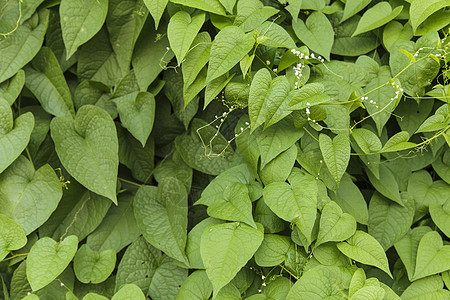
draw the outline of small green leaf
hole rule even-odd
[[[78,181],[89,189],[98,194],[106,197],[117,204],[116,191],[116,186],[118,166],[118,142],[116,130],[114,123],[109,114],[99,107],[90,105],[85,105],[78,110],[75,120],[68,117],[57,117],[52,120],[51,125],[51,134],[55,144],[55,148],[62,163],[69,173]]]
[[[366,7],[371,1],[372,0],[348,0],[345,2],[345,6],[343,16],[340,22],[342,23],[343,22],[351,17]]]
[[[140,300],[145,300],[145,296],[142,291],[137,285],[133,284],[126,284],[110,299],[113,300],[131,299]]]
[[[406,131],[401,131],[392,136],[385,144],[381,150],[383,152],[392,152],[399,151],[412,148],[416,146],[416,144],[411,142],[408,142],[409,138],[410,137],[408,132]]]
[[[145,4],[153,18],[155,23],[155,28],[158,29],[158,27],[160,20],[169,1],[170,0],[143,0]]]
[[[350,143],[348,135],[344,134],[339,134],[332,139],[326,134],[319,134],[319,143],[323,158],[327,167],[334,179],[337,184],[339,185],[341,178],[345,172],[347,168],[350,158]]]
[[[108,9],[108,0],[88,0],[84,1],[80,0],[62,0],[60,6],[61,26],[64,43],[66,47],[67,59],[68,59],[75,53],[79,46],[80,46],[92,38],[101,28],[105,21]]]
[[[86,244],[85,244],[79,248],[74,258],[74,271],[77,277],[77,279],[84,283],[89,283],[91,282],[95,284],[102,282],[108,278],[111,274],[115,267],[116,259],[116,253],[114,249],[106,250],[99,252],[94,251]]]
[[[413,30],[416,31],[419,25],[424,22],[427,18],[435,12],[450,5],[450,3],[446,0],[430,0],[426,1],[412,1],[409,12],[410,12],[410,20]]]
[[[397,181],[392,172],[386,165],[380,164],[379,169],[380,175],[378,180],[370,171],[366,171],[366,175],[367,174],[371,183],[378,192],[389,199],[397,203],[402,206],[405,206],[401,198],[399,191],[399,187]]]
[[[205,14],[198,14],[191,18],[191,17],[187,12],[183,11],[179,11],[171,17],[169,24],[168,23],[167,33],[170,44],[170,46],[176,57],[179,65],[182,63],[186,55],[190,49],[192,44],[194,40],[201,28],[205,20]]]
[[[207,11],[212,13],[225,16],[226,12],[224,8],[221,4],[219,0],[171,0],[169,1],[176,4],[180,4],[182,5],[200,9],[201,10]]]
[[[197,76],[209,60],[210,56],[211,42],[211,38],[208,32],[200,32],[195,38],[192,43],[193,46],[187,54],[185,59],[182,65],[182,72],[183,76],[184,88],[186,88],[192,84]]]
[[[337,246],[340,251],[345,255],[361,263],[374,266],[384,271],[392,278],[387,258],[382,246],[378,242],[376,239],[367,233],[357,230],[355,234],[345,242],[338,243]]]
[[[428,277],[415,281],[409,286],[407,288],[401,295],[401,299],[407,300],[412,299],[410,300],[429,299],[442,299],[442,300],[450,298],[450,292],[444,289],[444,283],[439,275],[438,275]]]
[[[0,84],[0,97],[4,99],[11,105],[13,104],[18,97],[23,88],[25,81],[25,73],[23,70],[19,70],[15,75],[8,80]]]
[[[214,294],[217,295],[221,288],[230,282],[238,272],[251,258],[259,247],[262,242],[264,237],[263,233],[264,229],[259,223],[257,230],[245,224],[237,222],[230,223],[208,226],[203,232],[200,246],[201,256],[205,266],[208,277],[212,283]]]
[[[280,154],[272,160],[265,166],[260,171],[260,175],[261,179],[265,185],[267,185],[273,182],[284,182],[288,177],[295,163],[297,155],[297,147],[295,144]]]
[[[293,244],[289,237],[273,234],[265,234],[264,239],[261,245],[258,250],[255,254],[255,261],[259,266],[264,267],[271,267],[276,266],[280,264],[287,259],[287,255],[289,251]]]
[[[290,48],[288,49],[296,48],[295,42],[286,30],[281,26],[273,22],[266,21],[257,27],[256,30],[259,34],[258,39],[264,40],[260,43],[263,45],[276,48],[281,47]]]
[[[355,31],[352,35],[352,37],[360,34],[366,32],[370,31],[379,27],[389,22],[395,18],[402,10],[404,6],[397,6],[396,8],[392,9],[391,5],[387,2],[383,1],[378,3],[366,11],[361,18]]]
[[[209,299],[212,293],[213,288],[211,283],[208,278],[207,274],[205,270],[197,270],[190,275],[183,283],[180,288],[180,290],[175,300],[180,300],[197,299],[201,300],[205,299]]]
[[[33,291],[38,290],[46,286],[54,280],[59,275],[64,271],[74,257],[78,247],[78,238],[72,235],[59,242],[57,242],[50,238],[46,237],[39,239],[31,248],[26,261],[26,270],[27,278]]]
[[[356,229],[356,221],[351,215],[347,213],[343,213],[341,209],[336,202],[331,201],[323,207],[322,212],[320,219],[320,225],[317,239],[314,247],[318,246],[329,241],[341,241],[345,240],[349,238],[355,233]]]
[[[450,198],[448,198],[446,202],[442,205],[441,205],[437,203],[432,204],[429,206],[429,210],[431,217],[433,221],[444,234],[448,237],[450,237]]]
[[[0,262],[7,256],[10,251],[17,250],[25,246],[27,242],[27,239],[24,231],[20,225],[6,216],[0,213]]]

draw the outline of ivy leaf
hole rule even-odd
[[[34,27],[31,22],[26,22],[21,26],[18,27],[16,31],[6,38],[2,39],[0,46],[0,83],[11,77],[15,74],[32,59],[39,51],[42,45],[47,27],[49,18],[49,10],[43,10],[37,14],[40,23]]]
[[[369,219],[368,230],[369,234],[379,241],[385,250],[387,250],[403,237],[408,231],[413,222],[414,212],[414,203],[413,198],[406,194],[402,194],[402,202],[404,203],[404,207],[390,201],[378,193],[376,191],[373,195],[370,201],[369,208]]]
[[[226,12],[224,8],[221,4],[219,0],[171,0],[169,1],[176,4],[180,4],[182,5],[200,9],[201,10],[210,12],[218,15],[222,15],[225,16]]]
[[[410,16],[410,20],[414,33],[420,25],[430,16],[437,11],[450,5],[448,1],[444,0],[431,0],[427,1],[415,1],[411,2],[410,11],[409,9]]]
[[[237,64],[252,48],[255,41],[252,33],[245,34],[239,27],[233,26],[227,26],[217,34],[211,46],[210,59],[206,82],[207,84],[216,78],[224,74]]]
[[[249,197],[249,193],[248,189],[244,184],[240,183],[233,183],[228,185],[223,194],[223,198],[219,199],[215,201],[208,207],[207,212],[209,216],[216,218],[224,220],[243,222],[251,226],[256,229],[257,228],[252,215],[252,203]]]
[[[339,134],[334,137],[333,140],[326,134],[319,134],[319,143],[323,158],[327,167],[334,179],[338,186],[341,179],[347,168],[350,158],[350,143],[348,135],[344,134]]]
[[[170,0],[143,0],[145,4],[153,18],[155,23],[155,28],[158,29],[158,26],[161,18],[169,1]]]
[[[438,232],[434,231],[426,233],[421,239],[417,251],[417,256],[414,274],[411,280],[415,280],[432,275],[443,272],[450,269],[450,245],[443,245],[443,241]]]
[[[314,11],[308,18],[305,23],[300,19],[293,23],[293,28],[295,33],[300,40],[304,43],[312,50],[324,56],[328,61],[330,58],[330,53],[333,45],[334,39],[334,32],[331,24],[327,17],[322,13],[318,11]]]
[[[179,11],[171,17],[170,21],[168,25],[167,32],[168,37],[172,50],[175,54],[179,65],[183,62],[183,60],[188,52],[194,40],[201,28],[205,20],[205,14],[198,14],[191,18],[191,17],[187,12],[183,11]]]
[[[343,213],[337,202],[331,201],[323,207],[322,212],[320,219],[320,225],[317,239],[314,247],[318,246],[329,241],[340,241],[345,240],[349,238],[355,233],[356,229],[356,223],[355,219],[351,215],[347,213]]]
[[[105,21],[108,9],[108,0],[89,0],[85,1],[79,0],[62,0],[60,6],[61,26],[64,43],[66,47],[67,59],[68,59],[75,53],[79,46],[80,46],[92,38],[101,28]]]
[[[206,269],[207,274],[212,284],[215,296],[220,290],[220,289],[230,282],[238,272],[251,258],[259,247],[264,238],[262,225],[258,224],[258,229],[255,229],[245,224],[237,222],[228,223],[208,226],[204,231],[202,235],[200,247],[201,256]]]
[[[50,48],[46,47],[42,47],[41,49],[33,60],[30,66],[25,67],[25,71],[26,79],[25,83],[27,88],[36,96],[44,109],[51,114],[62,117],[75,115],[71,94],[58,61]]]
[[[439,275],[435,275],[418,280],[414,281],[411,285],[408,286],[401,296],[401,299],[409,300],[410,299],[418,299],[422,298],[423,299],[427,298],[432,299],[430,298],[437,299],[445,299],[450,297],[450,292],[444,289],[444,283]]]
[[[205,270],[197,270],[192,273],[183,283],[180,288],[179,292],[175,300],[194,299],[209,299],[212,293],[213,288],[211,283],[208,278],[208,276]]]
[[[433,221],[443,233],[449,237],[450,235],[450,198],[448,198],[446,202],[442,205],[436,203],[429,206],[429,210],[431,217]]]
[[[34,168],[31,162],[23,156],[20,156],[4,173],[0,174],[0,213],[4,214],[19,224],[23,229],[27,235],[34,231],[45,222],[56,208],[62,196],[62,190],[60,181],[52,167],[47,164],[36,170]]]
[[[67,117],[57,117],[52,120],[51,125],[51,134],[55,144],[55,148],[62,163],[69,173],[78,181],[86,187],[96,193],[108,198],[117,204],[116,191],[116,187],[118,164],[118,142],[116,130],[114,123],[109,114],[99,107],[90,105],[85,105],[78,110],[75,120]]]
[[[119,300],[129,298],[137,300],[145,300],[145,296],[141,290],[137,285],[133,284],[125,284],[116,294],[115,293],[111,299],[112,300]]]
[[[366,11],[361,18],[355,31],[352,35],[352,37],[360,34],[377,28],[389,22],[395,18],[402,10],[404,6],[397,6],[396,8],[392,9],[391,5],[387,2],[383,1],[383,2],[378,3],[373,6]]]
[[[48,285],[64,271],[73,258],[77,250],[78,244],[78,238],[72,235],[59,242],[57,242],[50,238],[46,237],[39,239],[31,248],[26,261],[26,270],[27,278],[33,291],[38,290]]]
[[[147,241],[157,248],[162,250],[168,255],[188,265],[188,262],[184,251],[187,237],[187,193],[185,188],[178,179],[173,177],[163,180],[158,187],[150,186],[145,186],[139,189],[135,197],[134,204],[134,211],[137,224]]]
[[[34,119],[33,114],[29,112],[24,114],[13,120],[13,113],[8,102],[2,98],[0,98],[0,147],[2,155],[0,157],[0,174],[12,163],[13,163],[29,143],[30,137],[34,127]]]
[[[264,267],[271,267],[276,266],[280,264],[287,259],[288,250],[294,245],[289,237],[273,234],[265,234],[264,239],[261,245],[255,254],[255,261],[259,266]]]
[[[374,237],[362,231],[357,230],[355,234],[345,242],[338,243],[337,246],[340,251],[345,255],[361,263],[374,266],[384,271],[392,278],[387,258],[383,248]]]
[[[151,93],[145,92],[141,92],[136,95],[130,96],[126,95],[121,97],[115,98],[113,100],[117,107],[122,125],[130,131],[137,140],[139,140],[143,147],[145,147],[148,138],[152,130],[155,116],[155,98]]]
[[[22,227],[13,220],[2,214],[0,214],[0,260],[3,260],[7,256],[9,252],[20,249],[25,246],[27,242],[27,238],[25,233]]]
[[[343,22],[351,17],[366,7],[371,1],[372,0],[348,0],[347,2],[346,0],[343,16],[340,22],[342,23]]]
[[[89,283],[91,282],[95,284],[105,281],[109,277],[113,271],[115,267],[116,259],[116,254],[115,250],[111,249],[100,252],[93,251],[87,244],[83,244],[78,250],[74,258],[74,271],[77,277],[77,279],[84,283]]]

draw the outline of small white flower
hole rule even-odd
[[[310,107],[312,105],[308,102],[306,103],[307,107]]]
[[[258,293],[261,293],[263,291],[260,289],[258,289]]]
[[[65,284],[61,282],[61,287],[65,286],[63,285]]]
[[[315,57],[314,53],[311,53],[311,58],[315,58]]]
[[[309,55],[308,57],[306,54],[305,59],[309,59]]]
[[[264,280],[266,277],[263,275],[260,277]]]
[[[267,65],[270,65],[271,63],[268,59],[266,62]]]
[[[245,122],[245,125],[249,125],[249,122]]]
[[[30,295],[32,293],[28,292],[27,291],[27,295]]]
[[[266,286],[266,283],[262,283],[262,286]]]
[[[171,49],[168,47],[166,47],[166,50],[169,51]]]

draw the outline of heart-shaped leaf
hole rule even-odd
[[[56,208],[62,196],[62,190],[60,181],[52,167],[47,164],[35,171],[32,163],[23,156],[20,156],[4,173],[0,174],[0,212],[6,215],[22,226],[27,235],[31,233],[45,222]]]
[[[24,231],[20,225],[6,216],[0,213],[0,261],[6,257],[10,251],[17,250],[25,246],[27,242],[27,238]]]
[[[436,203],[429,206],[429,210],[432,220],[447,237],[450,237],[450,198],[442,205]]]
[[[125,284],[116,294],[112,295],[114,296],[110,299],[113,300],[131,299],[138,300],[145,300],[145,296],[140,288],[135,284]]]
[[[133,94],[120,97],[113,100],[117,107],[122,125],[129,130],[134,137],[141,142],[143,148],[144,147],[152,130],[155,116],[155,98],[151,93],[145,92],[141,92],[136,95]]]
[[[355,219],[351,215],[347,213],[343,213],[342,210],[336,202],[331,201],[323,207],[320,219],[319,231],[315,246],[316,247],[320,245],[329,241],[342,241],[347,239],[353,235],[356,230],[356,223]]]
[[[94,283],[94,284],[102,282],[107,279],[114,269],[116,261],[116,253],[114,249],[105,250],[100,253],[92,250],[87,244],[85,244],[79,248],[75,256],[74,261],[74,271],[76,276],[78,280],[84,283]]]
[[[432,231],[425,234],[420,241],[419,246],[417,250],[417,256],[415,270],[412,280],[416,280],[428,276],[443,272],[450,269],[450,245],[443,245],[443,241],[438,232]]]
[[[57,117],[52,120],[51,125],[51,134],[54,141],[57,154],[66,170],[79,182],[92,191],[108,198],[117,204],[116,191],[116,186],[118,167],[118,142],[116,130],[114,123],[109,114],[101,108],[91,105],[84,105],[78,110],[75,120],[67,117]]]
[[[319,134],[319,141],[320,149],[322,153],[325,163],[327,167],[334,179],[337,184],[339,185],[341,178],[345,172],[347,168],[350,158],[350,150],[351,152],[349,137],[345,134],[339,134],[332,140],[328,135],[324,134]]]
[[[361,18],[355,31],[352,36],[352,37],[365,32],[370,31],[379,27],[389,22],[395,18],[402,10],[404,6],[397,6],[396,8],[392,9],[391,5],[387,2],[383,1],[378,3],[366,11]]]
[[[31,248],[26,261],[26,270],[27,278],[33,291],[41,289],[53,281],[60,274],[64,271],[76,253],[78,245],[78,238],[74,235],[72,235],[59,242],[57,242],[48,237],[40,238]]]
[[[259,266],[264,267],[271,267],[276,266],[282,263],[287,258],[287,254],[293,244],[289,237],[273,234],[265,234],[264,239],[261,245],[258,250],[255,254],[255,261]]]
[[[190,275],[183,283],[180,288],[179,292],[176,298],[177,300],[190,299],[194,298],[199,299],[209,299],[212,293],[212,285],[209,279],[205,270],[197,270]]]

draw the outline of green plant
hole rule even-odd
[[[448,0],[62,0],[0,0],[0,261],[0,299],[189,299],[400,299],[448,299],[450,294],[450,119],[449,104],[450,16]]]

